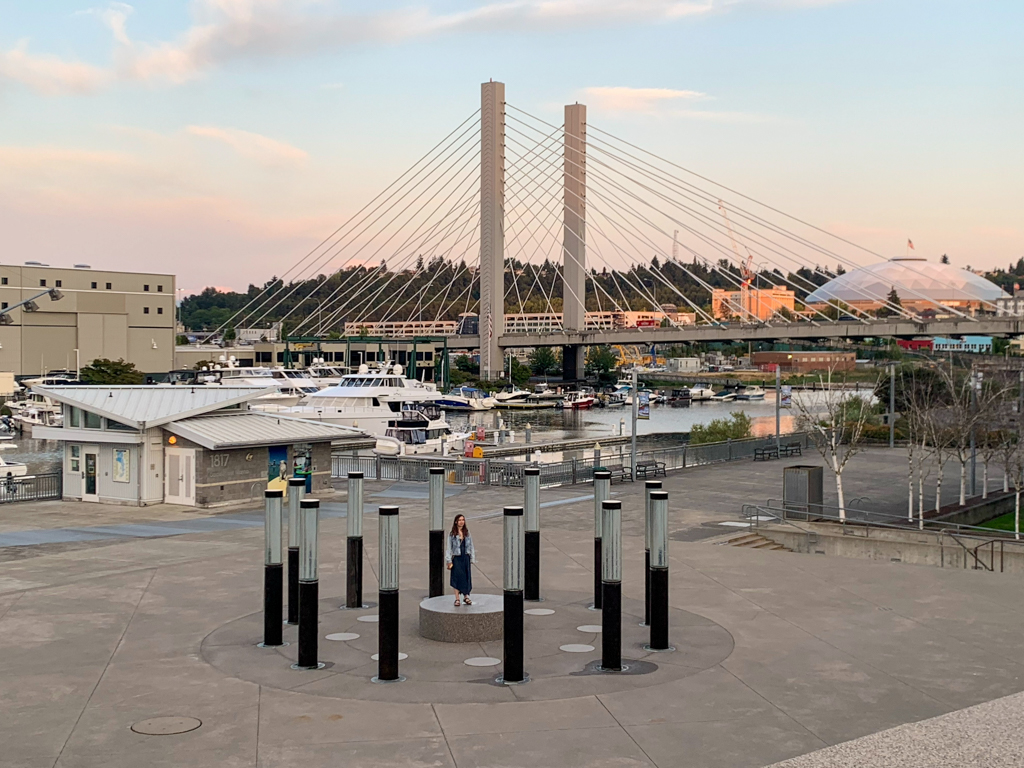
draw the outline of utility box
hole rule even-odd
[[[822,519],[823,509],[823,466],[798,465],[784,468],[783,506],[789,519],[810,521]]]
[[[692,373],[699,373],[701,369],[701,362],[699,358],[693,357],[689,358],[671,358],[667,360],[666,370],[670,373],[679,373],[683,374]]]

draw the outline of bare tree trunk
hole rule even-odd
[[[841,472],[836,472],[836,481],[838,500],[840,511],[840,520],[845,521],[846,517],[844,492],[842,482],[842,476]]]
[[[1016,493],[1015,494],[1015,537],[1018,541],[1020,538],[1020,504],[1021,494],[1019,486],[1015,486]]]
[[[966,461],[961,460],[960,473],[959,500],[959,505],[964,506],[966,502],[966,469],[967,465]]]
[[[1004,467],[1003,480],[1003,492],[1005,493],[1009,491],[1009,481],[1008,474]]]
[[[935,502],[935,510],[937,514],[941,508],[941,495],[942,473],[942,466],[940,465],[936,483]]]
[[[989,476],[988,472],[989,468],[987,459],[983,463],[983,493],[982,498],[987,500],[988,492],[988,482]]]
[[[914,502],[914,496],[913,481],[914,477],[913,444],[913,439],[908,442],[908,522],[913,522]]]
[[[919,466],[918,473],[918,516],[923,522],[924,504],[924,477]]]

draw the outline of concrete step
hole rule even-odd
[[[771,551],[793,551],[788,548],[773,541],[757,533],[746,533],[729,540],[727,543],[731,546]]]

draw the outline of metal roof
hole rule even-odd
[[[226,412],[188,418],[165,425],[163,429],[211,450],[297,443],[302,442],[323,442],[349,438],[365,438],[367,433],[357,429],[255,411],[234,413]]]
[[[106,417],[140,430],[165,424],[172,421],[202,414],[251,400],[269,391],[267,387],[191,386],[140,385],[136,386],[51,386],[37,385],[31,390],[45,395],[55,401],[68,404]]]

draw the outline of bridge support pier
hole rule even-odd
[[[565,382],[584,378],[585,349],[582,345],[562,346],[562,377]]]
[[[481,85],[481,163],[480,220],[480,306],[479,323],[480,345],[480,373],[482,378],[491,380],[500,378],[504,370],[504,357],[498,345],[499,339],[505,332],[504,311],[504,230],[505,148],[505,92],[503,83],[490,81]]]

